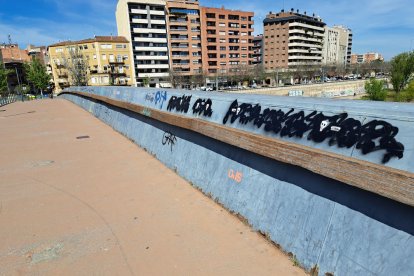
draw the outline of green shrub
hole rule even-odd
[[[382,80],[371,79],[365,83],[365,90],[368,95],[369,99],[375,101],[383,101],[385,100],[387,96],[387,92],[385,88],[384,87],[385,82]]]
[[[396,94],[395,100],[398,102],[410,102],[414,100],[414,81],[411,81],[406,89]]]

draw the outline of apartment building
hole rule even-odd
[[[264,65],[266,70],[274,70],[278,68],[286,68],[303,65],[318,65],[322,64],[322,56],[325,24],[320,17],[314,15],[310,16],[305,13],[301,14],[298,9],[296,12],[292,9],[289,13],[282,10],[278,13],[269,13],[264,20]]]
[[[202,71],[202,58],[201,35],[201,26],[199,2],[192,0],[167,0],[167,19],[170,61],[170,68],[176,73],[186,77],[189,81],[189,76],[201,73]]]
[[[341,63],[343,60],[345,64],[350,64],[351,60],[352,47],[353,41],[353,35],[352,30],[344,26],[341,25],[337,25],[332,28],[336,30],[337,30],[339,34],[339,43],[340,49],[339,60]]]
[[[252,52],[253,40],[253,19],[254,13],[234,10],[228,10],[223,8],[215,8],[201,7],[202,56],[203,71],[211,75],[220,74],[235,73],[239,70],[239,66],[251,65],[253,62]]]
[[[169,54],[167,38],[166,11],[166,0],[118,0],[116,15],[118,34],[125,37],[130,40],[132,45],[130,55],[133,56],[133,84],[137,86],[164,87],[170,87],[169,74]]]
[[[31,59],[26,50],[20,49],[18,44],[1,44],[0,47],[0,51],[4,60],[10,60],[24,62],[29,62],[32,60]]]
[[[351,64],[355,64],[368,63],[378,60],[383,61],[384,59],[382,55],[376,52],[367,52],[369,53],[361,54],[352,54],[351,57]]]
[[[80,56],[85,61],[87,68],[87,73],[88,85],[96,86],[109,85],[131,85],[132,77],[130,51],[129,41],[125,37],[113,36],[95,36],[94,38],[77,41],[66,41],[51,45],[48,48],[49,55],[55,86],[55,91],[58,92],[68,86],[73,85],[73,81],[70,73],[68,69],[74,56]]]
[[[325,33],[323,49],[323,65],[345,65],[350,63],[351,54],[352,48],[352,37],[353,37],[351,29],[340,25],[332,27],[325,26]]]
[[[49,62],[49,60],[47,48],[46,46],[36,46],[29,44],[28,44],[25,50],[29,56],[30,56],[31,60],[36,59],[40,61],[43,65],[47,66],[47,65]]]
[[[262,64],[263,62],[264,47],[263,46],[263,35],[258,35],[253,38],[252,55],[253,60],[252,63],[254,65]]]
[[[24,63],[31,61],[30,57],[25,50],[19,48],[18,44],[11,43],[9,44],[0,44],[0,60],[5,69],[9,69],[11,72],[7,78],[7,83],[9,91],[14,91],[17,87],[23,83],[26,83],[26,77],[24,67]]]

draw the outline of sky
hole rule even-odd
[[[299,9],[301,13],[305,11],[309,14],[318,14],[328,26],[339,25],[344,25],[352,29],[354,38],[352,53],[363,53],[371,51],[382,53],[387,60],[400,53],[414,49],[414,5],[412,0],[283,0],[200,0],[201,6],[222,7],[255,12],[255,34],[263,33],[263,20],[270,11],[277,12],[281,10]],[[78,40],[92,37],[96,35],[117,35],[115,12],[117,0],[0,0],[0,43],[7,42],[9,33],[13,42],[18,43],[23,49],[29,43],[38,46],[51,44],[66,40]]]

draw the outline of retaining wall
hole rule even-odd
[[[358,96],[365,94],[365,80],[351,80],[353,81],[330,82],[306,85],[283,86],[279,87],[267,88],[229,91],[232,93],[255,94],[273,95],[284,96],[299,96],[314,97],[333,98],[350,97],[348,96],[360,95]]]
[[[411,104],[375,103],[359,101],[334,101],[325,99],[208,93],[187,93],[191,91],[144,89],[111,87],[73,87],[65,91],[82,91],[85,95],[62,94],[61,96],[82,107],[153,154],[165,164],[206,193],[216,199],[228,209],[244,216],[254,228],[266,234],[285,251],[293,253],[301,264],[307,269],[318,266],[320,275],[329,272],[339,275],[411,275],[414,270],[414,262],[412,258],[414,251],[414,209],[412,203],[414,162],[413,135],[414,108]],[[364,164],[403,175],[405,184],[402,194],[408,195],[408,200],[398,202],[398,196],[389,198],[374,192],[378,187],[355,187],[323,169],[336,164],[321,164],[310,155],[298,161],[286,162],[235,145],[243,143],[244,133],[250,133],[286,143],[286,150],[290,149],[290,143],[330,154],[344,156],[349,163]],[[170,114],[212,123],[241,131],[240,141],[228,143],[191,130],[191,126],[183,128],[154,119],[151,113],[157,110],[164,111]],[[97,95],[145,106],[140,114],[89,98],[88,95]],[[352,170],[347,178],[352,183]],[[275,155],[284,155],[283,149]],[[373,173],[367,169],[366,174]]]

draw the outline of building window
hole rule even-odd
[[[63,52],[63,48],[56,48],[55,52],[58,53]]]
[[[102,59],[105,60],[106,60],[106,54],[102,54]]]
[[[112,49],[112,45],[110,44],[101,44],[101,48],[104,49]]]

